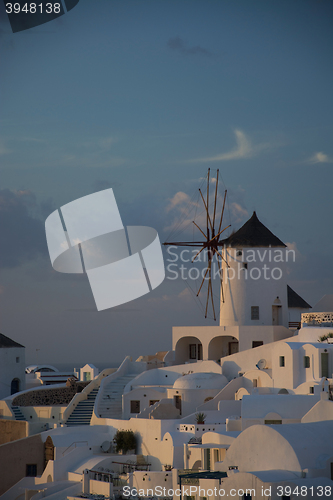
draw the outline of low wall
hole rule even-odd
[[[67,406],[76,394],[82,391],[90,382],[77,382],[68,387],[51,388],[50,386],[44,389],[39,389],[28,391],[23,394],[19,395],[13,399],[12,404],[14,406],[54,406],[58,405],[63,406]]]

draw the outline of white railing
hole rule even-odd
[[[74,450],[75,448],[83,446],[88,446],[88,441],[75,441],[77,442],[73,442],[68,448],[66,448],[62,454],[64,456]]]

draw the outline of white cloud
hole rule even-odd
[[[0,141],[0,156],[3,155],[7,154],[11,152],[12,151],[8,149],[5,145],[3,141]]]
[[[188,209],[188,207],[189,203],[192,207],[194,206],[198,206],[196,202],[191,202],[190,198],[186,193],[179,191],[169,200],[169,204],[166,208],[166,212],[168,212],[176,207],[178,207],[181,212],[183,212]]]
[[[234,132],[237,144],[236,148],[226,153],[223,153],[215,156],[203,158],[188,160],[190,162],[207,162],[224,161],[242,159],[246,159],[255,156],[260,152],[273,146],[268,143],[265,143],[254,145],[252,143],[243,131],[239,129],[235,129]]]
[[[237,224],[241,222],[246,218],[249,216],[248,211],[244,208],[238,203],[234,202],[233,201],[230,205],[230,207],[231,217],[234,224]]]
[[[314,164],[321,163],[332,163],[333,161],[329,156],[322,152],[317,152],[307,161]]]

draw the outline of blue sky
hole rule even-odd
[[[96,312],[87,279],[53,272],[48,256],[43,226],[45,218],[63,203],[112,186],[125,224],[140,224],[156,227],[162,240],[169,235],[167,229],[180,216],[181,205],[168,210],[177,192],[192,196],[208,169],[219,169],[229,193],[230,221],[236,230],[256,209],[258,217],[282,240],[295,244],[298,260],[290,271],[290,285],[313,306],[325,293],[332,293],[332,175],[333,159],[332,136],[332,32],[333,6],[331,1],[195,0],[120,0],[81,0],[73,10],[54,21],[29,30],[13,34],[5,15],[1,15],[1,129],[0,142],[2,235],[1,262],[0,328],[2,332],[27,346],[27,362],[36,362],[36,348],[41,361],[50,362],[116,362],[129,353],[135,358],[140,355],[170,348],[172,325],[207,324],[183,282],[167,280],[151,294],[121,307],[101,313]]]

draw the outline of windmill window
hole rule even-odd
[[[236,255],[238,256],[242,256],[242,250],[238,250]]]
[[[251,320],[259,320],[259,306],[251,306]]]
[[[306,368],[310,368],[310,357],[308,356],[304,356],[304,367]]]
[[[280,356],[279,359],[279,363],[280,367],[285,367],[285,358],[284,356]]]
[[[248,263],[247,262],[243,262],[243,267],[244,269],[248,269]]]

